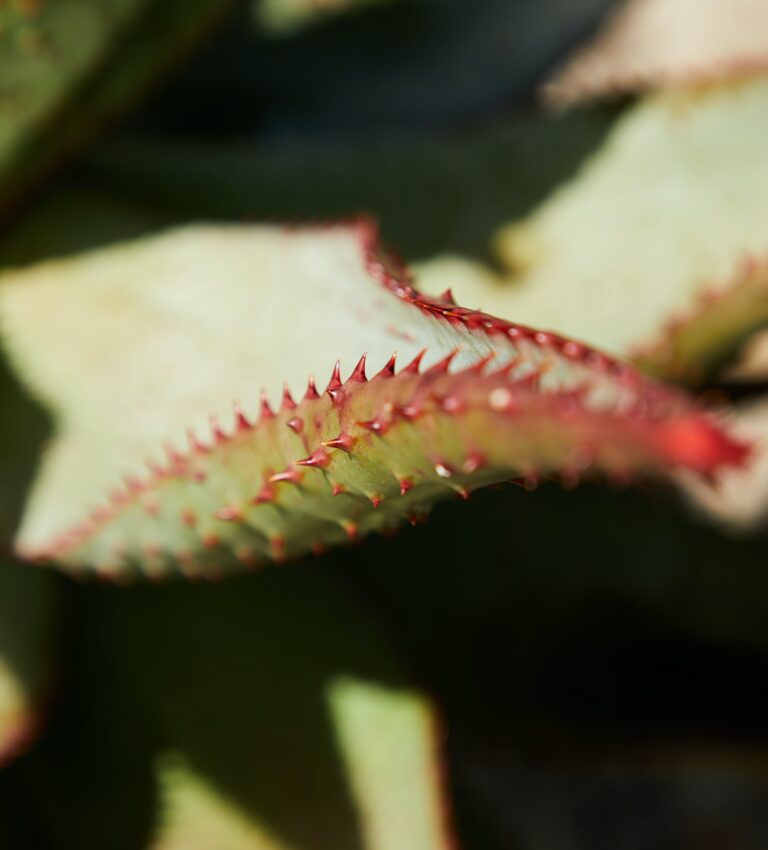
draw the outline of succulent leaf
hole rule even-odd
[[[552,105],[561,107],[585,100],[652,89],[686,86],[696,86],[726,79],[734,79],[768,71],[768,50],[764,36],[768,20],[768,6],[760,0],[627,0],[611,17],[597,37],[564,65],[544,88],[544,96]]]
[[[232,565],[254,565],[319,550],[420,517],[437,501],[493,482],[559,472],[576,479],[588,469],[610,474],[662,473],[679,466],[707,474],[741,459],[745,451],[684,396],[585,346],[455,306],[448,293],[439,299],[422,297],[377,251],[375,229],[363,221],[355,225],[295,230],[265,227],[194,228],[8,274],[0,290],[0,311],[11,355],[34,392],[54,410],[60,435],[48,451],[18,541],[19,552],[118,577],[137,569],[155,575],[179,569],[188,575],[216,574],[233,552]]]
[[[495,244],[508,275],[496,275],[465,261],[445,259],[422,265],[417,276],[419,286],[429,293],[439,292],[447,275],[458,298],[494,313],[586,340],[615,354],[637,357],[640,364],[667,376],[697,382],[754,329],[768,321],[768,282],[764,259],[768,254],[764,221],[768,214],[768,159],[762,139],[768,131],[768,80],[763,79],[696,93],[671,93],[654,96],[634,107],[620,119],[601,148],[572,181],[559,189],[524,221],[502,229]]]

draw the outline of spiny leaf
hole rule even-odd
[[[55,410],[60,434],[47,456],[18,542],[27,557],[54,558],[76,569],[91,566],[106,575],[121,576],[133,567],[156,575],[178,568],[191,575],[219,572],[231,552],[246,566],[298,555],[418,519],[436,500],[516,476],[529,479],[561,469],[570,481],[589,469],[619,475],[665,471],[674,465],[707,474],[740,460],[744,451],[686,399],[586,346],[455,306],[448,296],[425,299],[377,255],[374,229],[362,224],[323,229],[197,228],[7,275],[0,296],[3,324],[13,356],[35,392]],[[358,363],[349,375],[327,367],[339,354],[345,364]],[[397,345],[407,366],[396,372],[392,350]],[[331,373],[318,387],[306,373],[322,374]],[[376,377],[367,380],[365,350]],[[231,412],[232,399],[243,399],[245,407]],[[267,390],[257,403],[259,385]]]
[[[559,107],[594,98],[659,88],[700,85],[717,81],[742,77],[768,70],[768,46],[764,35],[768,23],[768,7],[763,0],[627,0],[593,41],[566,64],[544,88],[544,96],[551,104]]]
[[[585,339],[616,354],[637,356],[640,363],[664,375],[690,381],[699,380],[749,332],[768,321],[768,282],[764,262],[768,249],[764,220],[768,217],[768,151],[762,140],[768,132],[768,79],[696,93],[672,93],[647,99],[621,118],[606,141],[573,181],[559,189],[524,221],[501,230],[496,240],[497,251],[511,275],[504,277],[455,260],[424,264],[417,277],[425,291],[438,292],[448,272],[457,298],[501,315]]]

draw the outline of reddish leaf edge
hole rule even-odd
[[[747,255],[738,264],[734,272],[722,282],[713,281],[700,290],[690,305],[670,316],[652,341],[636,347],[630,354],[632,361],[651,373],[661,373],[671,379],[693,385],[704,379],[712,368],[720,365],[718,358],[722,351],[733,349],[752,333],[765,326],[768,315],[768,255]],[[710,350],[710,357],[687,358],[679,349],[686,334],[705,329],[709,323],[723,324],[723,315],[739,310],[751,317],[751,326],[746,327],[740,322],[731,337],[720,346]]]
[[[656,428],[655,444],[672,467],[694,471],[713,483],[722,469],[743,466],[749,459],[753,447],[729,434],[717,413],[706,409],[680,390],[652,380],[636,368],[582,342],[549,331],[539,330],[457,305],[449,289],[438,298],[419,293],[404,262],[381,245],[378,226],[374,218],[365,217],[313,226],[320,230],[347,227],[356,231],[369,277],[402,300],[429,315],[470,333],[479,332],[513,342],[525,342],[582,366],[590,373],[602,375],[639,394],[640,405],[612,416]],[[234,401],[235,427],[226,431],[213,416],[209,433],[204,439],[189,429],[186,449],[166,448],[167,463],[148,462],[146,475],[126,477],[122,486],[109,493],[105,503],[91,512],[83,521],[39,548],[28,548],[16,543],[15,554],[26,562],[50,564],[58,561],[119,516],[122,511],[168,479],[184,475],[191,463],[281,415],[287,419],[285,425],[298,427],[298,417],[288,417],[302,404],[328,397],[333,401],[372,381],[409,375],[433,385],[436,378],[470,377],[474,382],[490,381],[485,397],[495,413],[506,414],[525,408],[543,416],[594,415],[583,403],[581,391],[538,393],[538,373],[505,382],[509,365],[489,374],[492,354],[457,373],[448,371],[459,348],[428,369],[420,368],[425,349],[403,369],[396,371],[395,353],[375,376],[367,378],[365,353],[345,382],[341,380],[340,363],[336,363],[323,394],[310,375],[305,393],[298,405],[286,387],[278,408],[273,409],[262,392],[259,417],[249,420],[238,403]],[[348,452],[352,436],[342,433],[337,438],[326,441],[268,478],[254,501],[268,501],[278,484],[298,484],[306,469],[325,467],[333,451]],[[237,506],[222,506],[213,514],[218,520],[239,520]],[[393,423],[377,420],[356,423],[369,432],[382,433]],[[571,487],[586,475],[586,470],[563,470],[562,481]],[[541,478],[533,471],[522,479],[506,479],[533,488]],[[419,410],[395,409],[393,418],[417,419]],[[445,409],[459,401],[450,394],[431,398]],[[470,457],[464,473],[474,472],[483,459]],[[451,478],[454,471],[436,464],[437,476]],[[459,497],[466,498],[470,492],[457,483],[454,488]],[[275,541],[274,561],[282,561],[279,541]],[[351,541],[357,538],[357,529],[350,526],[346,534]],[[410,490],[407,478],[400,483],[402,496]],[[664,419],[664,410],[678,411],[674,416]],[[309,550],[319,555],[323,548],[312,546]],[[413,397],[425,390],[419,383]],[[502,397],[498,390],[515,391]],[[219,578],[214,570],[207,578]],[[96,577],[105,578],[97,569]]]

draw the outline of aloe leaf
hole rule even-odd
[[[50,698],[51,664],[51,645],[54,605],[54,594],[50,576],[25,570],[5,562],[0,562],[0,767],[24,751],[35,737],[43,721],[44,703]]]
[[[701,85],[726,79],[743,77],[768,70],[768,54],[764,34],[768,21],[767,7],[762,0],[674,0],[626,0],[592,42],[567,61],[544,88],[544,97],[553,105],[560,107],[595,98],[660,88]]]
[[[437,500],[497,481],[562,471],[575,480],[587,470],[617,474],[664,472],[673,465],[708,474],[740,460],[745,451],[685,397],[587,347],[455,306],[450,298],[424,299],[377,250],[375,229],[365,221],[355,225],[297,230],[266,227],[193,228],[7,274],[0,286],[0,313],[11,357],[34,393],[54,410],[59,437],[48,450],[17,543],[25,557],[53,558],[75,569],[89,566],[106,575],[124,575],[136,568],[156,575],[178,568],[193,576],[219,570],[230,552],[245,566],[300,555],[417,519]],[[397,371],[393,350],[405,365]]]
[[[494,274],[456,259],[423,264],[418,273],[419,285],[428,292],[438,291],[448,273],[458,298],[490,312],[587,340],[615,354],[635,357],[640,364],[668,377],[695,382],[718,366],[750,332],[768,321],[768,275],[764,261],[768,247],[763,221],[768,214],[768,160],[762,140],[768,130],[768,79],[693,93],[677,92],[654,96],[634,107],[617,122],[600,149],[573,180],[556,191],[524,221],[504,228],[496,237],[496,247],[507,274]]]

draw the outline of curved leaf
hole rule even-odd
[[[423,298],[376,253],[376,233],[369,224],[297,230],[262,227],[196,228],[6,275],[0,296],[3,324],[12,355],[35,392],[55,410],[60,436],[48,451],[18,542],[25,556],[54,558],[76,568],[91,566],[108,575],[122,575],[131,566],[156,574],[180,567],[189,574],[218,570],[232,551],[244,564],[256,564],[326,547],[418,517],[437,500],[493,482],[562,470],[572,480],[589,469],[622,475],[687,467],[706,474],[740,461],[744,450],[685,397],[586,347],[455,306],[450,299]],[[331,376],[321,396],[309,374],[326,372]],[[336,359],[358,364],[343,383]],[[396,373],[393,348],[410,364]],[[368,381],[364,351],[379,373]],[[233,398],[245,402],[231,414]],[[277,414],[268,404],[281,397]]]

